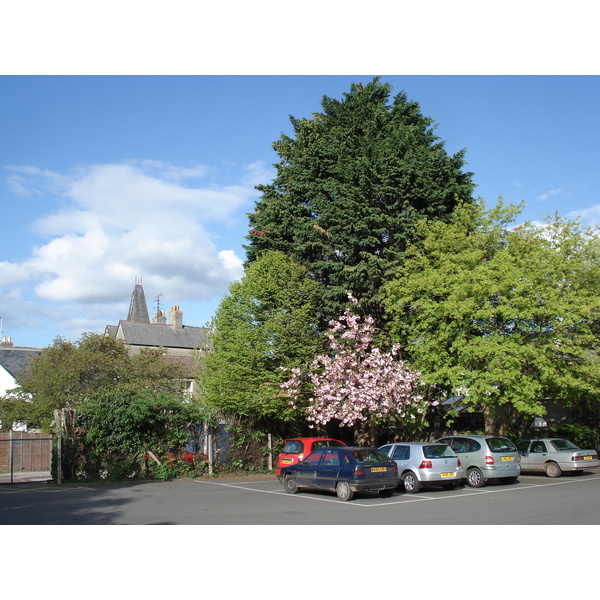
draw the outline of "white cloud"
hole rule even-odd
[[[580,219],[582,223],[591,226],[596,225],[600,225],[600,204],[597,204],[582,210],[572,211],[567,214],[567,218],[570,220],[575,220]]]
[[[240,174],[240,185],[198,185],[199,179],[207,176],[212,170],[203,165],[171,165],[157,161],[132,161],[122,164],[110,164],[81,167],[66,174],[44,171],[35,167],[10,167],[9,182],[15,195],[42,194],[49,196],[58,208],[52,213],[41,216],[35,223],[37,233],[48,238],[47,242],[33,249],[31,257],[20,263],[0,262],[0,275],[4,286],[29,280],[35,282],[36,295],[46,300],[92,304],[100,302],[121,302],[130,294],[135,276],[143,276],[144,287],[152,294],[164,293],[178,301],[214,299],[226,294],[230,282],[242,275],[242,261],[231,247],[244,241],[237,233],[234,245],[224,238],[230,230],[244,225],[255,191],[252,184],[256,180],[265,181],[267,170],[263,163],[251,164]]]
[[[543,194],[537,196],[537,199],[544,201],[555,195],[561,194],[563,190],[560,188],[556,189],[554,189],[547,192]]]

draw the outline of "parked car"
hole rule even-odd
[[[600,466],[596,450],[584,450],[568,440],[561,438],[541,438],[537,439],[524,440],[518,443],[517,447],[520,457],[521,470],[525,472],[545,472],[546,476],[553,478],[560,477],[563,471],[582,472],[587,469],[591,469]]]
[[[516,483],[521,470],[519,460],[519,455],[516,447],[508,438],[500,436],[482,435],[457,435],[440,438],[437,442],[447,444],[452,448],[459,458],[464,471],[464,477],[470,487],[482,487],[490,480],[499,480],[503,483]]]
[[[322,447],[336,447],[347,446],[344,442],[332,438],[316,437],[309,437],[305,438],[286,439],[284,442],[284,447],[278,458],[276,469],[276,475],[279,476],[281,468],[285,466],[289,466],[295,464],[315,450]]]
[[[452,449],[447,444],[437,443],[398,442],[382,446],[378,449],[394,460],[398,466],[399,476],[407,493],[414,493],[426,486],[439,485],[446,489],[453,489],[460,484],[463,476],[463,470],[460,460]]]
[[[287,492],[293,494],[303,489],[334,491],[342,501],[351,500],[356,492],[365,492],[378,493],[383,497],[391,497],[399,483],[398,468],[395,462],[376,448],[346,447],[323,447],[313,452],[301,461],[295,464],[283,467],[278,477]]]

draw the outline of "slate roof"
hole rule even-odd
[[[41,348],[26,347],[13,347],[9,348],[0,348],[0,364],[12,377],[16,379],[18,374],[29,366],[32,357],[41,354],[42,350]]]
[[[130,345],[190,349],[198,348],[203,343],[208,340],[210,330],[204,327],[184,326],[179,330],[167,324],[149,324],[123,320],[119,322],[118,328],[122,333],[126,343]]]

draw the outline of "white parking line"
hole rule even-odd
[[[440,500],[445,500],[482,494],[506,493],[526,490],[532,488],[581,483],[600,479],[600,475],[583,479],[562,479],[554,481],[541,483],[520,483],[516,486],[497,488],[465,488],[465,492],[459,493],[447,492],[442,495],[433,496],[420,493],[413,495],[405,495],[376,502],[362,502],[358,499],[348,502],[340,500],[336,497],[331,498],[314,495],[310,492],[294,494],[289,494],[284,491],[276,491],[255,489],[246,484],[237,484],[203,480],[195,480],[196,482],[211,485],[234,488],[258,493],[274,495],[311,501],[339,503],[348,506],[371,508]],[[251,485],[262,483],[276,483],[272,481],[254,481]]]

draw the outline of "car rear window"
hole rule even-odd
[[[451,457],[455,457],[456,455],[452,449],[448,445],[444,444],[435,444],[423,446],[423,454],[425,458],[430,459],[434,458]]]
[[[283,453],[288,454],[300,454],[303,450],[303,443],[297,440],[287,441],[283,450]]]
[[[576,445],[568,440],[564,439],[554,439],[550,441],[552,445],[557,450],[579,450],[580,448]]]
[[[500,437],[495,437],[491,438],[487,438],[486,441],[488,446],[492,452],[517,452],[516,448],[512,442],[506,438]]]

